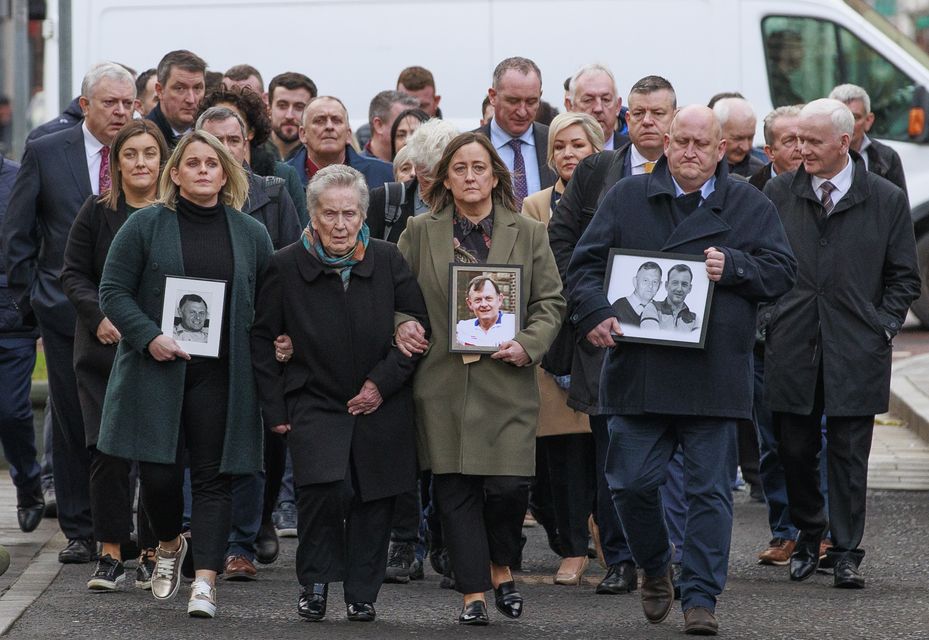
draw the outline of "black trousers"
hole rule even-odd
[[[537,449],[542,448],[545,452],[554,517],[557,527],[562,557],[586,556],[589,541],[588,520],[595,502],[596,484],[594,440],[590,433],[549,436],[537,439]]]
[[[132,461],[100,452],[96,447],[91,447],[90,488],[91,505],[93,517],[94,537],[99,542],[124,543],[129,541],[133,529],[132,518],[132,505],[134,494],[132,467]],[[153,548],[157,544],[142,503],[140,500],[138,514],[137,541],[140,549]]]
[[[299,583],[305,587],[317,583],[343,582],[345,603],[375,602],[386,572],[387,554],[395,496],[363,502],[359,494],[354,492],[351,479],[329,483],[303,485],[296,491],[298,538],[296,570]]]
[[[528,504],[530,478],[515,476],[480,476],[457,474],[433,474],[433,489],[440,515],[444,540],[456,581],[456,590],[463,594],[483,592],[492,589],[490,565],[512,566],[518,561],[521,549],[521,528]]]
[[[741,469],[743,481],[751,485],[760,487],[760,476],[759,472],[760,462],[760,451],[757,432],[754,422],[747,420],[738,420],[737,425],[737,441],[738,463]]]
[[[265,481],[263,499],[261,524],[265,525],[272,522],[272,515],[277,503],[277,496],[280,491],[285,470],[287,446],[285,436],[277,434],[265,428],[264,435],[264,449]]]
[[[231,477],[220,473],[226,424],[228,391],[228,361],[224,358],[216,360],[193,360],[187,364],[177,458],[174,464],[140,463],[141,496],[154,533],[159,541],[172,540],[181,533],[184,507],[183,490],[186,451],[190,469],[192,497],[191,529],[194,568],[222,572],[231,518]]]
[[[531,515],[545,530],[549,540],[557,542],[558,553],[560,553],[559,533],[551,484],[547,448],[536,439],[535,460],[536,475],[530,479],[529,500],[528,508]]]
[[[821,423],[824,410],[822,372],[820,372],[812,413],[808,415],[774,412],[773,417],[779,452],[784,468],[791,521],[800,531],[800,541],[818,541],[829,528],[834,547],[828,554],[836,559],[849,556],[858,564],[865,552],[859,548],[864,533],[866,506],[867,470],[873,432],[874,416],[826,416],[826,424],[828,448],[826,453],[829,491],[828,517],[824,506],[825,500],[820,488]]]
[[[48,370],[50,394],[54,396],[53,410],[54,414],[53,447],[54,457],[53,472],[56,490],[58,519],[61,530],[68,539],[90,539],[93,534],[89,486],[90,462],[73,364],[74,337],[54,330],[55,322],[45,322],[51,319],[37,313]]]
[[[411,491],[400,494],[396,497],[390,540],[396,543],[406,543],[419,544],[423,542],[421,534],[424,528],[425,515],[424,508],[429,503],[431,482],[431,475],[429,471],[419,472],[417,487]]]

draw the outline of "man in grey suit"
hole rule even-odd
[[[546,158],[548,139],[548,127],[534,122],[540,105],[542,89],[541,71],[533,61],[523,57],[511,57],[500,62],[494,70],[492,87],[488,91],[489,103],[495,108],[492,122],[476,130],[488,137],[512,174],[517,209],[521,209],[523,197],[554,185],[555,174],[548,166]]]
[[[62,290],[58,278],[61,270],[64,250],[74,218],[86,199],[107,189],[109,182],[109,145],[118,131],[131,119],[136,93],[133,78],[123,67],[112,63],[103,63],[92,68],[84,78],[81,89],[80,106],[84,116],[83,124],[36,139],[27,146],[11,197],[1,236],[9,288],[23,315],[34,313],[43,341],[56,420],[53,442],[55,456],[54,473],[57,492],[59,525],[70,543],[58,556],[62,563],[91,562],[95,553],[89,498],[89,460],[72,362],[76,312]]]

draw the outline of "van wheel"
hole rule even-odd
[[[917,241],[917,254],[920,267],[922,284],[921,285],[921,293],[918,299],[912,303],[911,309],[920,321],[924,328],[929,328],[929,281],[929,242],[929,234],[925,234]]]

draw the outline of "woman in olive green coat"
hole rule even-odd
[[[140,461],[142,497],[159,544],[151,591],[158,600],[176,596],[187,545],[181,531],[183,504],[182,490],[185,462],[189,462],[193,500],[190,531],[197,542],[193,560],[196,574],[187,611],[191,616],[212,617],[215,613],[215,577],[222,569],[230,518],[230,475],[260,471],[262,464],[262,433],[251,361],[249,332],[253,318],[256,281],[271,258],[272,244],[262,224],[239,211],[248,191],[244,171],[216,138],[202,130],[184,136],[167,162],[162,179],[160,204],[136,212],[116,235],[105,263],[100,288],[101,309],[122,334],[106,395],[97,448],[108,454]],[[210,316],[209,334],[220,333],[218,358],[192,356],[184,351],[183,334],[165,335],[161,328],[162,303],[168,275],[226,281],[224,313],[216,314],[218,299],[198,299]]]
[[[458,621],[464,624],[487,624],[484,592],[493,587],[497,608],[507,617],[519,617],[523,600],[515,588],[509,568],[519,559],[521,526],[528,502],[529,479],[534,473],[535,441],[539,404],[535,367],[556,335],[564,310],[560,281],[544,225],[515,214],[510,174],[486,136],[465,132],[450,142],[438,166],[431,196],[434,212],[410,219],[398,245],[417,278],[427,304],[433,340],[415,375],[414,388],[422,469],[432,469],[435,496],[458,590],[464,595],[464,606]],[[519,301],[522,321],[513,340],[504,341],[493,355],[449,354],[449,266],[452,262],[522,265]],[[398,344],[416,352],[426,345],[413,337],[420,328],[411,321],[398,327]]]

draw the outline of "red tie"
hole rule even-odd
[[[101,160],[99,172],[99,194],[103,194],[109,191],[111,187],[111,179],[109,167],[109,146],[103,146],[100,151],[101,155]]]

